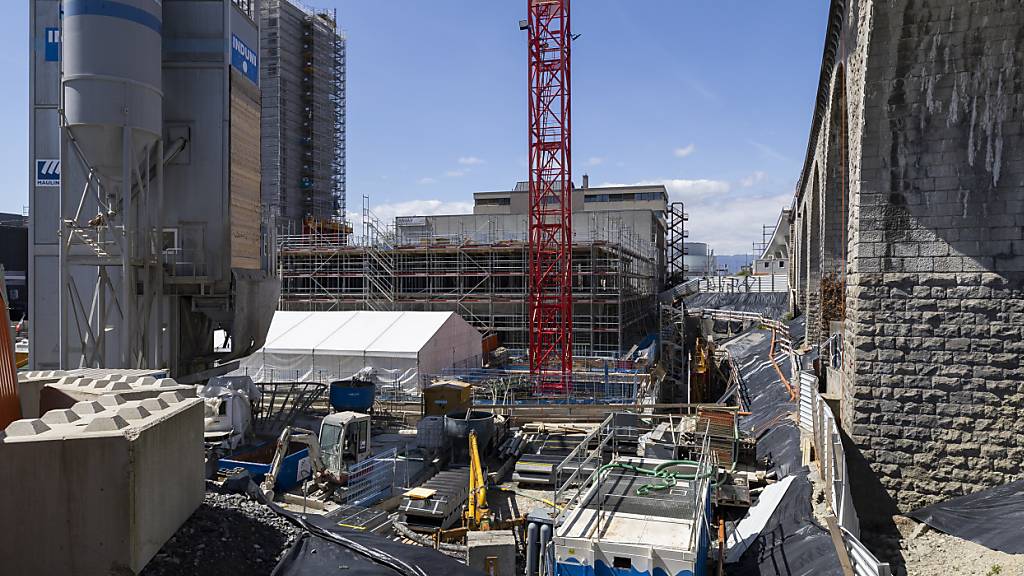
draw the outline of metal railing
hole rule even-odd
[[[348,478],[345,490],[341,497],[342,503],[357,506],[370,506],[390,497],[394,490],[397,453],[397,448],[392,448],[386,451],[351,466],[347,470]]]
[[[889,563],[880,562],[859,540],[859,519],[854,506],[851,489],[851,482],[839,428],[830,408],[818,392],[818,378],[810,371],[801,371],[799,426],[811,434],[819,473],[825,488],[825,501],[834,516],[842,532],[844,545],[857,576],[891,576]]]

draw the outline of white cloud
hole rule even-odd
[[[642,181],[629,184],[607,183],[599,185],[603,187],[626,186],[647,186],[664,185],[669,195],[669,202],[688,201],[706,197],[726,194],[732,189],[729,181],[706,179],[659,179]]]
[[[447,177],[454,178],[458,178],[464,176],[469,171],[465,170],[450,170],[445,173]]]
[[[734,194],[729,196],[686,204],[685,210],[690,215],[687,224],[690,241],[708,243],[716,254],[743,254],[751,252],[751,242],[761,240],[761,225],[775,223],[781,210],[792,202],[792,194],[768,195],[756,195]]]
[[[766,172],[760,171],[756,171],[748,176],[741,179],[740,183],[742,187],[749,188],[765,180],[767,176]]]
[[[674,151],[674,155],[679,158],[684,158],[690,156],[696,149],[696,145],[692,143],[680,148],[676,148]]]
[[[451,214],[468,214],[473,212],[473,202],[451,202],[434,199],[429,200],[414,200],[402,202],[380,204],[371,206],[371,212],[384,224],[390,226],[394,224],[394,218],[400,216],[421,216]],[[362,216],[354,213],[351,217],[353,226],[353,234],[358,238],[363,235]]]
[[[586,165],[590,167],[597,166],[603,164],[606,160],[602,157],[591,157],[586,161]]]
[[[425,185],[436,183],[436,179],[431,177],[423,177],[418,180],[418,184]]]
[[[483,164],[485,162],[483,160],[477,157],[473,156],[466,156],[458,158],[457,162],[461,165],[470,166]]]
[[[781,209],[792,202],[792,194],[768,195],[735,191],[729,181],[706,179],[660,179],[642,181],[629,184],[606,183],[600,186],[639,186],[664,185],[669,194],[669,202],[683,202],[689,217],[687,225],[690,241],[708,243],[717,254],[741,254],[751,252],[751,242],[761,239],[761,225],[776,223]]]

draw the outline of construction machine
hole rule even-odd
[[[469,447],[469,488],[466,507],[463,517],[463,527],[438,532],[437,537],[441,540],[452,540],[461,538],[471,531],[507,530],[524,524],[526,517],[520,517],[507,520],[497,520],[489,509],[487,494],[487,477],[483,470],[483,464],[479,450],[476,431],[470,431],[468,439]]]
[[[280,434],[270,468],[260,487],[267,499],[273,499],[276,481],[292,441],[308,447],[313,474],[309,484],[316,488],[315,498],[326,500],[331,499],[335,492],[346,485],[348,479],[347,472],[348,466],[362,461],[370,455],[370,415],[352,412],[339,412],[326,416],[321,423],[319,438],[313,431],[291,426],[285,427]]]

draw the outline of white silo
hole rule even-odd
[[[62,232],[67,240],[61,242],[61,367],[89,366],[135,368],[154,361],[148,351],[159,347],[159,333],[149,329],[149,317],[160,314],[160,302],[154,303],[154,296],[162,292],[157,243],[161,229],[162,181],[162,3],[158,0],[64,0],[62,17],[61,82],[64,175],[68,175],[68,163],[82,166],[86,184],[79,195],[62,177]],[[81,346],[70,344],[68,335],[90,299],[93,303],[87,317],[88,327],[80,330]],[[94,269],[95,287],[88,288],[80,283]],[[119,341],[117,347],[107,348],[107,332]],[[71,356],[80,352],[77,362]]]

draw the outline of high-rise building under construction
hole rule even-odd
[[[314,10],[288,0],[266,0],[261,7],[262,145],[262,199],[268,217],[283,233],[302,233],[304,224],[314,220],[320,224],[341,221],[345,216],[345,75],[345,38],[338,29],[335,11]]]

